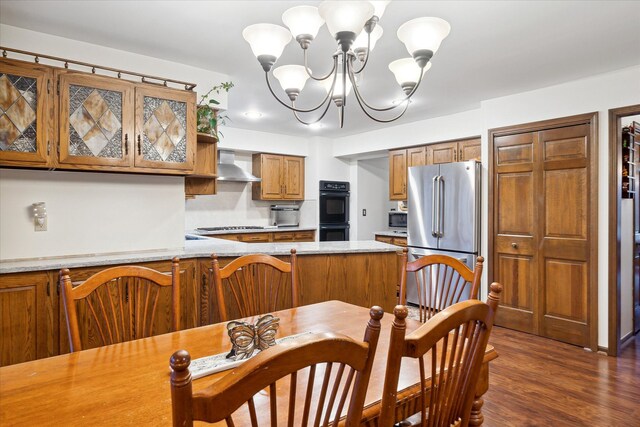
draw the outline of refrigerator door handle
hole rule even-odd
[[[432,212],[432,222],[431,235],[434,237],[438,237],[437,226],[437,213],[439,209],[436,208],[436,204],[438,199],[436,192],[436,185],[438,181],[439,176],[437,175],[432,178],[432,206],[431,204]]]
[[[444,235],[444,223],[443,225],[444,217],[444,198],[445,184],[444,177],[440,175],[438,178],[438,222],[437,237],[441,239]]]

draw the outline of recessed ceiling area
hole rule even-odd
[[[640,64],[640,30],[640,2],[606,1],[393,1],[389,4],[379,24],[385,31],[373,51],[359,88],[368,102],[377,106],[386,106],[404,95],[387,66],[392,61],[410,55],[395,34],[399,26],[410,19],[423,16],[435,16],[448,20],[452,30],[432,60],[432,67],[426,74],[405,116],[390,124],[379,124],[367,118],[357,105],[353,96],[347,99],[344,128],[338,128],[338,111],[332,106],[319,129],[311,129],[297,122],[290,111],[278,104],[267,88],[263,71],[241,34],[245,26],[263,22],[282,25],[281,13],[294,5],[307,4],[317,6],[319,1],[102,1],[97,2],[4,0],[0,4],[0,22],[5,24],[190,65],[227,74],[235,85],[229,95],[228,126],[290,135],[340,137],[478,108],[482,100],[518,93]],[[330,71],[336,44],[324,26],[309,49],[310,69],[321,75]],[[325,94],[318,83],[309,81],[297,101],[299,107],[308,108],[321,101]],[[275,65],[302,64],[302,50],[293,40]],[[248,111],[260,111],[262,116],[258,121],[244,115]],[[270,77],[282,100],[287,99],[276,80]]]

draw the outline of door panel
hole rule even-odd
[[[262,163],[261,168],[262,172],[261,176],[262,180],[260,184],[262,189],[262,198],[267,199],[280,199],[281,197],[282,184],[281,180],[283,172],[283,156],[275,155],[263,154],[261,160]]]
[[[413,148],[407,149],[407,167],[418,166],[422,166],[426,164],[426,154],[425,147],[417,147]]]
[[[474,160],[481,161],[481,138],[476,139],[468,140],[458,142],[458,150],[459,152],[458,161],[465,161]]]
[[[284,173],[284,191],[283,198],[287,199],[298,200],[304,199],[304,158],[298,157],[291,157],[285,156],[283,161]]]
[[[461,252],[476,252],[479,246],[477,224],[477,217],[480,207],[476,204],[480,202],[475,193],[479,190],[479,176],[480,170],[476,162],[460,162],[440,165],[440,177],[439,182],[442,202],[440,214],[440,236],[438,244],[439,249]],[[451,221],[455,218],[456,222]]]
[[[588,272],[590,231],[588,225],[590,221],[588,206],[598,201],[592,199],[592,192],[589,187],[590,166],[587,160],[589,127],[585,125],[578,125],[539,132],[541,161],[539,166],[542,176],[541,207],[538,227],[541,232],[539,273],[540,277],[540,327],[542,335],[582,346],[588,345],[588,331],[589,285]]]
[[[538,291],[536,286],[538,275],[538,263],[536,219],[537,215],[536,192],[537,176],[534,171],[535,157],[534,147],[538,136],[534,133],[495,137],[493,157],[495,168],[493,180],[494,195],[493,199],[494,217],[493,280],[502,284],[504,289],[496,319],[496,324],[531,333],[538,333],[538,324],[536,317],[538,310]]]
[[[434,190],[437,186],[435,179],[439,174],[439,166],[424,166],[411,168],[408,173],[409,177],[408,212],[407,222],[408,232],[408,245],[433,249],[437,248],[438,240],[435,235],[434,212],[433,206],[434,198]]]
[[[456,142],[451,142],[449,143],[441,143],[429,145],[427,147],[427,164],[439,164],[457,162],[457,150],[458,146]]]

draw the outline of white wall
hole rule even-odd
[[[10,170],[0,169],[0,256],[1,260],[83,254],[182,248],[184,240],[183,179],[179,177],[96,173],[56,172],[33,170]],[[48,216],[48,230],[35,233],[31,205],[35,202],[45,202]]]
[[[357,240],[373,240],[375,232],[388,229],[388,216],[389,206],[388,181],[389,177],[388,158],[385,157],[376,159],[360,160],[357,162],[358,170],[358,185],[355,194],[357,205],[352,217],[357,220]],[[362,209],[366,209],[367,215],[363,217],[362,213]]]
[[[621,266],[620,289],[620,338],[624,338],[633,333],[633,307],[634,303],[633,296],[633,263],[634,233],[631,231],[634,229],[633,218],[633,199],[621,199],[621,231],[620,262]]]

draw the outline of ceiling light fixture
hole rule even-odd
[[[244,116],[250,119],[258,119],[262,117],[264,115],[260,112],[256,111],[248,111],[244,113]]]
[[[399,119],[406,112],[409,102],[405,102],[414,95],[422,80],[425,72],[431,67],[431,59],[450,30],[450,25],[440,18],[426,17],[411,20],[400,26],[396,35],[405,45],[412,58],[404,58],[392,62],[389,67],[406,96],[401,101],[388,107],[374,107],[365,101],[360,92],[356,78],[366,66],[371,52],[384,32],[378,23],[389,1],[334,1],[322,1],[318,8],[306,5],[289,8],[282,16],[283,22],[289,29],[277,25],[264,23],[251,25],[244,29],[243,35],[265,72],[266,83],[271,93],[282,105],[291,110],[298,121],[308,125],[318,122],[325,117],[332,99],[338,108],[340,128],[344,123],[344,109],[351,90],[365,115],[378,122],[385,123]],[[338,44],[338,50],[333,55],[333,69],[325,76],[314,76],[308,66],[308,48],[324,23]],[[274,69],[273,73],[290,100],[290,105],[280,99],[273,90],[268,74],[293,36],[304,52],[304,65],[284,65]],[[296,108],[296,101],[309,78],[321,82],[327,94],[323,101],[314,108],[306,109]],[[299,115],[316,111],[325,107],[318,119],[307,121],[302,119]],[[390,118],[374,117],[379,113],[385,113],[401,106],[400,114]]]

